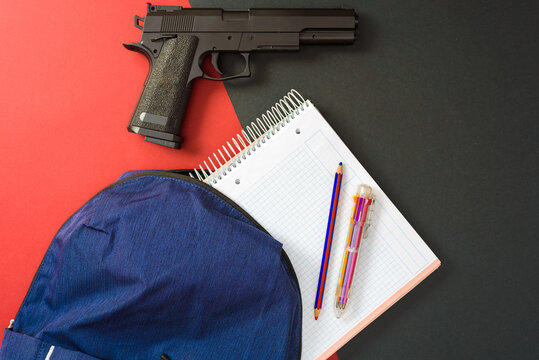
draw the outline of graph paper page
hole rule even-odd
[[[425,271],[440,264],[437,258],[378,186],[313,105],[309,102],[304,111],[263,144],[213,186],[238,204],[263,226],[274,238],[281,242],[293,265],[298,277],[302,296],[303,314],[302,359],[315,359],[329,356],[411,288],[426,276]],[[369,236],[362,241],[350,299],[344,317],[337,319],[334,312],[334,297],[352,209],[353,197],[361,183],[371,185],[376,198]],[[343,179],[321,313],[318,320],[314,320],[313,310],[323,250],[335,171],[340,161],[343,161]]]

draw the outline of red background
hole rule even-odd
[[[0,266],[2,296],[0,300],[0,325],[6,326],[15,315],[37,268],[53,236],[66,219],[94,194],[112,182],[124,172],[133,169],[166,169],[191,168],[241,128],[222,83],[205,80],[196,80],[183,130],[185,140],[182,150],[174,150],[143,141],[144,137],[126,132],[126,127],[139,95],[149,67],[144,55],[125,50],[121,43],[140,41],[141,32],[133,26],[133,15],[145,15],[145,1],[8,2],[2,1],[2,9],[9,9],[10,16],[4,16],[0,24],[4,42],[0,63],[1,75],[0,95],[3,130],[0,146],[1,214],[0,218],[2,259]],[[177,5],[178,1],[161,1],[165,5]]]
[[[69,216],[98,191],[111,183],[125,171],[139,169],[168,169],[191,168],[240,130],[240,125],[223,84],[206,80],[196,80],[182,132],[184,139],[182,150],[170,149],[143,141],[144,137],[126,132],[126,127],[139,95],[148,70],[148,61],[143,55],[125,50],[121,43],[140,41],[141,32],[133,26],[133,15],[145,15],[146,1],[43,2],[39,1],[9,2],[1,0],[4,15],[0,27],[4,47],[0,59],[0,88],[2,131],[0,146],[0,208],[1,247],[0,275],[0,326],[7,326],[15,316],[43,256],[57,230]],[[160,5],[189,5],[187,1],[161,1]]]

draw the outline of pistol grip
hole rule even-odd
[[[141,47],[137,48],[127,46],[130,49],[144,53],[150,61],[150,70],[145,82],[143,90],[140,96],[128,126],[129,131],[143,135],[147,141],[174,148],[180,148],[182,140],[179,134],[189,100],[193,82],[189,80],[190,73],[198,42],[198,37],[186,35],[180,35],[176,37],[160,41],[165,41],[157,58],[155,58]]]

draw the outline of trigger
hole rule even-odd
[[[218,63],[219,53],[217,52],[213,52],[211,55],[211,62],[214,68],[219,74],[219,75],[223,75],[223,74],[220,69]]]

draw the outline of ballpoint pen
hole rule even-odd
[[[341,268],[335,296],[335,308],[337,319],[343,315],[350,297],[350,289],[352,285],[357,259],[362,238],[367,238],[367,230],[370,224],[373,205],[375,197],[372,193],[372,187],[365,185],[361,185],[357,194],[354,198],[354,205],[350,222],[350,226],[347,241],[344,252]]]

